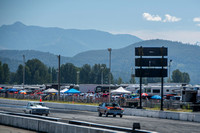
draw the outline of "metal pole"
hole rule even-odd
[[[111,78],[111,53],[112,49],[110,48],[108,48],[109,54],[109,103],[110,101],[111,97],[110,99],[111,95],[110,97],[110,92]]]
[[[171,81],[170,69],[172,60],[170,60],[169,65],[169,84]]]
[[[101,75],[101,83],[103,86],[103,71],[104,67],[101,67],[101,72],[102,70]]]
[[[161,74],[162,72],[161,79],[161,106],[160,110],[163,111],[163,60],[164,56],[163,55],[163,51],[164,47],[162,47],[161,50],[162,57],[161,61],[162,65],[162,69]]]
[[[129,83],[133,84],[133,67],[131,67],[131,82]]]
[[[77,71],[77,86],[79,83],[79,73],[81,72]]]
[[[23,70],[23,88],[24,90],[25,80],[25,55],[23,55],[23,65],[24,63]]]
[[[58,101],[60,101],[60,55],[58,55]]]
[[[142,109],[142,54],[143,56],[142,49],[142,45],[140,48],[140,52],[139,50],[140,54],[140,109]]]

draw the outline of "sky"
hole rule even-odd
[[[19,21],[27,25],[32,25],[46,27],[57,27],[67,29],[94,29],[104,31],[115,34],[131,34],[145,40],[154,39],[162,39],[182,42],[185,43],[195,44],[196,42],[200,42],[200,0],[0,0],[0,26],[5,25],[9,25]]]

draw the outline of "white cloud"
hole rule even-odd
[[[166,14],[165,16],[165,20],[164,18],[163,22],[177,22],[181,20],[181,18],[178,18],[174,16],[172,16],[168,14]]]
[[[165,15],[165,19],[163,21],[162,18],[158,15],[152,15],[148,13],[143,13],[143,18],[144,18],[148,21],[153,21],[168,22],[177,22],[181,20],[181,18],[178,18],[174,16],[172,16],[168,14]]]
[[[160,16],[156,15],[152,15],[148,13],[143,13],[143,16],[146,20],[151,21],[162,21],[162,18]]]
[[[197,17],[193,18],[193,21],[196,22],[200,22],[200,17]]]
[[[200,27],[200,24],[198,24],[196,25]]]

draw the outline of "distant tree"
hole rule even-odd
[[[90,77],[90,82],[93,84],[100,84],[101,82],[101,68],[100,64],[96,64],[92,67]]]
[[[3,84],[4,80],[3,82],[4,77],[3,68],[1,64],[2,64],[0,60],[0,83]]]
[[[122,79],[123,78],[119,77],[117,83],[119,85],[123,83]]]
[[[26,79],[27,82],[25,83],[30,84],[41,84],[48,83],[49,81],[49,79],[50,75],[49,75],[47,66],[43,64],[40,60],[36,59],[31,59],[33,60],[28,60],[26,63],[26,67],[28,67],[27,70],[28,72],[26,77],[27,81]]]
[[[131,78],[129,82],[131,83],[129,84],[135,84],[136,83],[135,78],[135,76],[133,75],[131,75]]]
[[[183,83],[189,83],[190,81],[190,77],[188,73],[184,72],[182,73],[183,77]]]
[[[184,72],[183,73],[178,69],[177,69],[173,71],[172,74],[172,78],[173,82],[178,83],[189,83],[190,81],[190,77],[188,73]]]
[[[89,84],[90,82],[91,68],[91,66],[87,64],[83,65],[80,69],[80,83],[85,84]]]
[[[48,69],[49,78],[48,76],[49,79],[49,82],[52,83],[52,70],[50,66]]]
[[[77,77],[77,68],[71,63],[67,63],[62,65],[61,64],[60,72],[61,70],[60,74],[61,72],[61,82],[64,83],[68,83],[75,84],[77,79],[76,75]]]
[[[41,78],[38,70],[36,70],[33,76],[33,83],[36,83],[42,80]]]
[[[11,72],[10,74],[9,83],[12,84],[17,84],[16,79],[16,73],[15,72]]]
[[[106,64],[102,64],[101,67],[102,68],[104,68],[100,70],[103,71],[103,82],[104,84],[108,84],[109,82],[109,68],[107,68]],[[114,79],[112,73],[111,74],[111,83],[113,84],[114,83]]]
[[[23,65],[20,64],[18,67],[17,72],[16,70],[15,82],[18,84],[22,84],[23,82]]]
[[[10,70],[9,69],[8,64],[3,64],[3,68],[2,66],[3,70],[3,83],[5,84],[9,83],[10,74]]]
[[[55,68],[53,67],[51,70],[52,79],[52,83],[56,83],[57,81],[57,73]]]
[[[90,77],[90,83],[95,84],[101,84],[101,80],[102,72],[103,70],[103,82],[104,84],[108,84],[109,82],[109,70],[106,66],[105,64],[96,64],[92,67]],[[112,73],[111,74],[111,83],[114,83]]]
[[[32,82],[32,77],[30,69],[28,66],[25,66],[25,84],[31,84]]]

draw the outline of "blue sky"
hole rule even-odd
[[[145,40],[150,39],[163,39],[176,41],[180,41],[186,43],[193,43],[200,42],[200,0],[132,0],[0,0],[0,26],[5,24],[7,25],[12,24],[17,21],[19,21],[27,25],[33,25],[45,27],[58,27],[68,29],[94,29],[109,32],[115,34],[130,34],[135,35]]]

